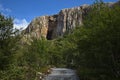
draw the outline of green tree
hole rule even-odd
[[[10,17],[5,17],[4,15],[0,14],[0,69],[5,69],[9,64],[10,62],[11,64],[12,58],[12,57],[16,49],[15,46],[16,48],[16,44],[18,40],[17,37],[18,39],[18,30],[13,29],[13,19]]]
[[[80,70],[81,76],[83,76],[89,80],[116,80],[120,79],[120,75],[119,73],[120,69],[120,65],[119,61],[120,55],[119,53],[120,49],[120,41],[119,43],[120,37],[120,26],[119,22],[120,18],[120,8],[119,6],[115,6],[111,8],[107,7],[105,4],[101,3],[98,3],[92,6],[94,7],[91,11],[86,18],[84,25],[84,32],[82,36],[80,38],[78,43],[79,55],[80,53],[79,57],[80,61],[77,63],[80,64]]]
[[[47,39],[42,38],[40,39],[33,39],[29,45],[25,45],[21,51],[22,51],[22,53],[19,57],[18,55],[18,60],[19,60],[17,64],[19,65],[17,66],[24,68],[24,69],[26,72],[24,73],[25,77],[26,80],[34,80],[36,76],[37,71],[38,72],[41,72],[43,68],[49,65],[49,58],[50,54],[49,56],[48,51],[50,45],[49,41],[45,40]]]

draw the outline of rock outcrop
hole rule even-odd
[[[26,36],[28,37],[32,37],[39,38],[44,37],[48,39],[49,40],[54,39],[65,34],[66,33],[68,33],[76,27],[81,25],[84,23],[82,23],[84,19],[83,20],[83,16],[85,16],[88,12],[90,8],[90,6],[88,5],[83,5],[81,6],[72,8],[66,9],[61,10],[58,14],[49,16],[43,16],[35,18],[28,26],[25,31],[24,30]],[[110,5],[110,6],[114,4],[114,3],[107,4]]]
[[[46,36],[48,29],[48,20],[49,16],[43,16],[36,18],[31,22],[27,28],[26,27],[25,34],[26,34],[33,37],[37,37],[37,38],[41,37],[42,34],[43,37],[47,37]]]
[[[82,6],[68,9],[64,9],[59,12],[58,14],[50,16],[43,16],[35,18],[28,26],[25,31],[24,30],[26,36],[29,37],[34,37],[39,38],[44,37],[48,39],[49,40],[56,38],[59,36],[65,35],[63,34],[67,32],[68,32],[74,29],[76,26],[81,25],[82,25],[82,23],[83,17],[82,17],[87,10],[87,8],[90,6],[86,5],[84,5]]]
[[[83,6],[68,9],[64,9],[59,12],[57,20],[58,20],[57,29],[56,31],[58,32],[56,32],[57,36],[60,36],[67,32],[69,32],[75,28],[76,27],[82,25],[83,19],[83,14],[84,16],[86,12],[87,13],[89,5],[81,5]]]
[[[54,33],[57,27],[57,19],[58,15],[55,15],[51,16],[43,16],[35,18],[28,26],[25,30],[24,32],[25,36],[30,37],[28,38],[32,37],[39,38],[44,37],[50,40],[51,38],[52,40],[55,36],[54,37],[55,34]]]

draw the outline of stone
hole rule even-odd
[[[67,33],[71,33],[75,27],[79,27],[83,25],[84,15],[85,17],[90,10],[91,6],[90,6],[86,4],[83,5],[78,7],[71,8],[67,8],[62,10],[57,14],[48,16],[43,16],[35,18],[28,26],[24,31],[25,36],[31,38],[33,37],[39,39],[42,37],[47,38],[45,39],[51,40],[56,38],[60,36],[62,36]],[[111,7],[111,6],[115,4],[116,3],[106,3],[107,5]],[[120,3],[120,2],[116,2],[119,3]]]
[[[34,37],[38,39],[42,37],[47,38],[49,40],[54,39],[65,34],[67,32],[69,32],[75,28],[76,26],[81,25],[82,25],[82,16],[85,11],[83,10],[89,6],[87,5],[82,5],[84,6],[77,7],[66,9],[61,10],[58,14],[49,16],[43,16],[35,18],[28,26],[24,31],[24,33],[25,35],[30,37]]]
[[[24,32],[26,32],[23,34],[28,34],[29,36],[29,33],[31,37],[35,37],[38,38],[42,37],[46,37],[46,36],[48,29],[48,20],[49,16],[40,16],[42,17],[38,17],[33,20],[28,26]]]

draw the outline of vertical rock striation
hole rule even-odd
[[[62,36],[66,33],[70,33],[75,27],[80,26],[83,24],[84,17],[89,11],[91,7],[92,6],[87,5],[83,5],[81,6],[72,8],[66,9],[61,10],[58,14],[49,16],[43,16],[35,18],[28,26],[25,30],[25,32],[24,30],[25,36],[30,37],[34,37],[39,39],[39,38],[43,37],[49,40],[55,39],[56,38],[60,36]],[[115,3],[108,3],[106,4],[110,7],[114,6]],[[118,3],[120,3],[119,1]]]
[[[90,6],[86,5],[84,5],[82,6],[68,9],[64,9],[59,12],[58,14],[50,16],[43,16],[35,18],[28,26],[25,30],[24,32],[27,37],[32,37],[39,38],[44,37],[48,39],[49,40],[56,38],[59,36],[61,36],[65,34],[67,32],[69,32],[75,28],[76,26],[81,25],[82,25],[83,16],[82,18],[83,14],[84,16],[85,9],[86,9]]]
[[[61,36],[65,34],[64,33],[68,32],[68,33],[72,31],[70,30],[72,30],[76,27],[82,25],[83,17],[84,14],[89,6],[88,5],[84,5],[82,6],[68,9],[64,9],[60,11],[60,13],[58,15],[57,21],[58,19],[57,29],[56,31],[57,33],[56,32],[57,36]]]
[[[25,35],[27,35],[29,37],[33,37],[40,38],[42,35],[42,37],[46,37],[46,36],[48,29],[48,20],[49,16],[40,16],[42,17],[38,17],[33,20],[28,26],[25,31]]]

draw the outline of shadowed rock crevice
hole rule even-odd
[[[55,33],[57,26],[57,19],[58,15],[52,15],[54,16],[49,16],[48,25],[48,29],[46,38],[49,40],[51,40],[55,38],[56,37]]]

